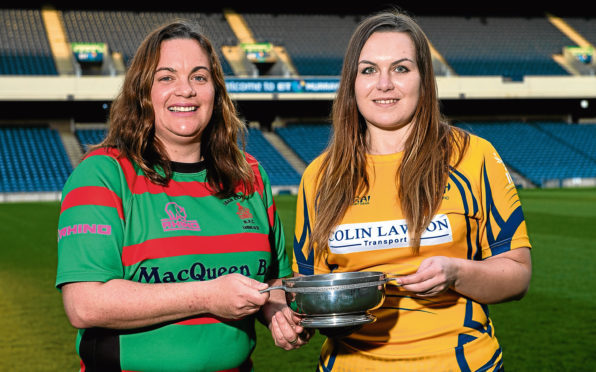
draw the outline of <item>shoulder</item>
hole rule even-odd
[[[490,141],[484,138],[474,134],[467,132],[467,146],[463,155],[462,160],[467,159],[474,159],[481,160],[488,155],[492,155],[496,151],[494,147]],[[455,137],[455,141],[460,145],[464,143],[464,133],[457,133]]]
[[[111,169],[120,167],[121,160],[121,155],[119,151],[113,148],[100,148],[91,151],[84,155],[80,162],[74,170],[75,172],[79,172],[87,170],[104,171]]]
[[[257,176],[261,176],[266,173],[263,167],[259,161],[252,155],[246,152],[244,152],[244,156],[247,163],[251,168],[255,174]]]
[[[256,158],[252,155],[246,152],[244,152],[244,155],[247,162],[251,167],[256,167],[260,165],[260,164]]]
[[[325,157],[326,153],[324,152],[318,156],[311,162],[307,166],[304,171],[302,176],[303,182],[314,182],[315,179],[319,174],[323,165],[323,161]]]
[[[85,184],[94,182],[99,183],[107,182],[109,183],[120,182],[123,174],[132,178],[136,173],[133,164],[125,157],[121,155],[119,151],[113,148],[99,148],[88,153],[82,158],[80,163],[75,167],[69,178],[69,184]]]

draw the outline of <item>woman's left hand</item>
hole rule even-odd
[[[271,290],[269,300],[261,309],[261,318],[263,323],[270,329],[275,345],[286,350],[290,350],[298,348],[309,342],[315,330],[303,328],[300,323],[301,317],[289,308],[286,301],[286,295],[284,290]],[[269,282],[269,286],[277,286],[281,284],[281,280],[277,279]]]
[[[420,297],[429,297],[436,296],[444,292],[453,287],[457,278],[457,265],[453,258],[442,256],[435,256],[423,260],[420,265],[416,273],[404,276],[398,278],[397,283],[401,284],[403,289],[414,293]]]
[[[492,304],[521,299],[528,290],[532,271],[530,247],[522,247],[500,253],[480,261],[451,257],[437,256],[424,259],[421,263],[416,273],[397,278],[397,283],[402,285],[403,289],[411,292],[420,297],[427,297],[436,296],[451,289],[467,297],[484,304]]]
[[[308,329],[301,326],[300,323],[301,318],[294,313],[289,307],[286,306],[278,311],[273,315],[269,324],[269,327],[276,346],[288,350],[296,349],[308,343],[314,332],[314,330]]]

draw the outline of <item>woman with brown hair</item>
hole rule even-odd
[[[258,162],[239,148],[236,135],[245,130],[226,91],[221,65],[211,44],[192,23],[180,21],[165,25],[150,33],[140,46],[126,74],[121,91],[111,107],[109,131],[104,141],[90,150],[65,184],[59,222],[57,286],[62,293],[66,315],[73,326],[79,329],[76,346],[84,371],[251,370],[250,355],[255,346],[254,320],[258,314],[266,324],[274,313],[281,311],[292,320],[283,295],[258,292],[292,273],[285,252],[282,226],[276,210],[267,174]]]
[[[332,114],[333,134],[327,149],[304,172],[298,194],[293,267],[296,274],[309,275],[333,272],[378,271],[397,276],[396,283],[388,282],[386,299],[380,308],[371,312],[373,317],[346,329],[321,329],[328,337],[322,349],[319,364],[319,371],[387,371],[500,370],[503,364],[501,350],[485,305],[521,298],[527,290],[531,275],[530,245],[516,188],[495,149],[487,141],[450,125],[441,115],[429,44],[425,35],[412,17],[400,12],[385,12],[365,18],[355,30],[347,49],[339,87]]]

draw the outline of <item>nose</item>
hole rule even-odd
[[[394,86],[393,82],[389,73],[390,72],[384,71],[378,74],[377,89],[384,91],[393,90]]]
[[[177,83],[176,90],[176,94],[180,96],[186,97],[190,97],[196,95],[196,92],[194,87],[190,81],[183,79],[179,79]]]

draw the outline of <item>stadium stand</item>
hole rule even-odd
[[[566,22],[575,30],[585,38],[589,42],[593,45],[596,45],[596,16],[587,15],[584,17],[563,17]]]
[[[221,52],[221,45],[236,45],[237,39],[221,13],[215,14],[180,12],[153,12],[90,10],[62,10],[66,33],[71,42],[100,42],[107,43],[110,50],[121,54],[125,65],[128,65],[137,48],[148,33],[156,27],[171,20],[184,18],[196,21],[203,27],[206,34],[219,52],[219,56],[225,75],[233,75],[233,71],[227,63]]]
[[[81,146],[81,149],[84,153],[88,150],[90,145],[94,145],[100,143],[104,138],[106,134],[107,128],[102,129],[94,128],[88,128],[84,129],[80,128],[75,129],[75,134]]]
[[[418,20],[430,40],[458,75],[487,76],[498,75],[517,81],[528,75],[567,75],[570,74],[552,59],[553,54],[561,54],[563,46],[572,45],[572,41],[558,30],[544,17],[537,18],[507,17],[429,17],[419,16]]]
[[[262,165],[268,174],[271,182],[272,186],[295,186],[299,184],[301,176],[291,165],[271,144],[263,135],[260,129],[256,128],[249,128],[246,140],[246,151],[254,156]]]
[[[593,153],[586,152],[590,148],[594,148],[596,141],[594,134],[595,126],[571,125],[564,123],[526,122],[460,122],[455,124],[490,141],[498,151],[502,159],[509,167],[522,174],[538,187],[547,186],[550,182],[560,186],[560,180],[584,177],[589,178],[596,177],[596,161]],[[585,143],[577,138],[591,133],[591,137],[584,138]]]
[[[46,125],[20,125],[0,127],[0,192],[18,192],[51,191],[61,190],[67,178],[72,171],[72,167],[59,136],[57,132]]]
[[[40,10],[28,9],[0,9],[0,75],[56,75],[57,73],[42,19]]]
[[[244,18],[258,42],[270,42],[276,45],[283,45],[291,56],[294,65],[301,76],[336,76],[340,74],[345,51],[350,36],[359,21],[360,17],[356,15],[276,14],[267,14],[245,13]]]
[[[505,80],[520,81],[529,76],[568,76],[575,73],[554,56],[561,54],[565,47],[577,45],[591,47],[596,43],[596,24],[593,17],[564,17],[569,29],[584,38],[577,38],[557,26],[546,16],[528,16],[426,15],[422,12],[416,18],[424,29],[441,61],[447,65],[449,74],[472,77],[501,76]],[[502,120],[485,117],[473,120],[459,119],[455,123],[491,141],[495,146],[510,169],[536,187],[560,186],[567,180],[580,178],[596,180],[596,122],[579,125],[556,120],[548,121],[523,118]],[[238,13],[257,42],[266,42],[284,48],[299,77],[337,77],[340,73],[345,51],[350,35],[363,15],[356,13],[318,13],[250,11]],[[187,11],[133,10],[91,10],[65,8],[57,11],[68,42],[107,42],[110,52],[121,55],[124,66],[128,64],[143,37],[153,28],[175,18],[193,19],[200,23],[218,51],[226,77],[238,77],[222,50],[223,46],[237,46],[241,41],[224,10]],[[68,156],[60,139],[60,132],[47,125],[6,125],[0,118],[0,193],[60,191],[75,161]],[[249,129],[246,150],[259,160],[269,175],[273,186],[283,189],[299,185],[301,171],[276,142],[281,140],[305,166],[322,152],[328,143],[331,128],[324,117],[319,121],[304,113],[310,119],[280,118],[281,125]],[[37,9],[0,9],[0,76],[57,75],[64,70],[57,69],[42,11]],[[105,134],[105,128],[83,129],[84,125],[73,125],[75,137],[84,153],[90,144],[99,143]],[[582,73],[594,75],[596,64],[587,64]]]
[[[297,154],[306,165],[317,157],[326,147],[330,138],[331,128],[330,124],[316,123],[289,123],[284,127],[280,127],[274,128],[274,132]]]

